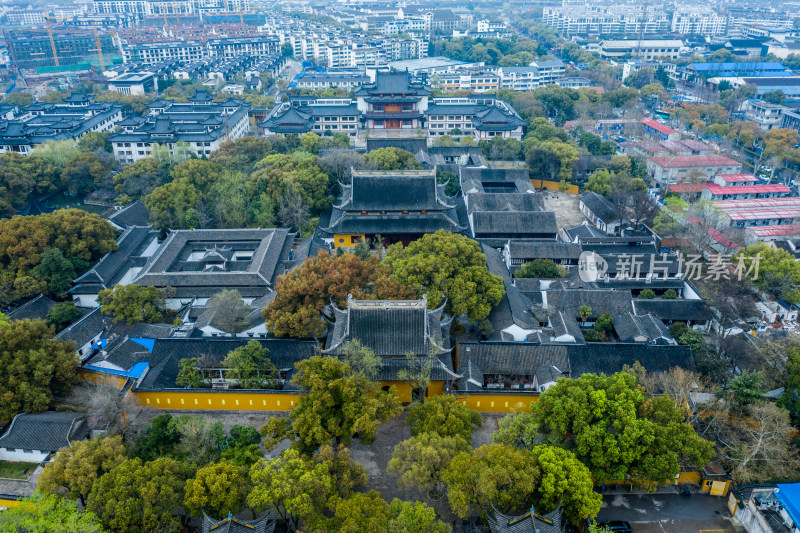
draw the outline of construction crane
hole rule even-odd
[[[104,61],[102,49],[102,46],[99,35],[96,25],[93,25],[94,32],[95,42],[97,48],[99,63],[100,71],[101,75],[104,71]]]
[[[641,57],[641,51],[644,29],[646,22],[649,5],[649,0],[645,0],[642,4],[642,15],[640,19],[639,29],[637,37],[636,55],[635,58],[640,59]]]
[[[48,13],[45,17],[49,39],[52,51],[54,63],[55,67],[60,67],[57,52],[54,40],[50,17]]]

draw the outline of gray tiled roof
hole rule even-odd
[[[242,520],[230,515],[222,520],[216,520],[210,517],[204,512],[201,533],[271,533],[275,530],[276,521],[271,510],[254,520]]]
[[[632,311],[632,297],[630,291],[623,290],[564,289],[563,290],[550,290],[546,291],[547,308],[558,311],[562,311],[573,317],[580,317],[580,306],[586,305],[591,306],[593,318],[595,318],[605,311],[613,315]]]
[[[694,360],[691,350],[688,346],[670,345],[608,343],[593,343],[569,348],[569,355],[571,377],[578,377],[584,373],[609,374],[622,371],[625,365],[633,366],[637,361],[649,372],[662,372],[674,367],[678,367],[688,370],[695,370]]]
[[[619,219],[619,215],[616,209],[606,198],[591,191],[587,191],[579,195],[580,199],[595,216],[607,223],[613,222]]]
[[[468,210],[471,214],[477,210],[484,211],[536,211],[542,209],[542,200],[539,194],[523,193],[492,193],[479,192],[475,193],[471,193],[466,197],[469,205]]]
[[[57,412],[50,411],[37,414],[22,413],[16,416],[8,430],[0,439],[0,448],[31,450],[38,450],[44,452],[55,452],[59,449],[69,445],[70,441],[85,439],[88,434],[88,429],[85,423],[86,415],[81,413]]]
[[[558,377],[569,374],[569,365],[567,345],[536,345],[531,343],[509,342],[463,342],[458,345],[459,367],[458,372],[464,374],[464,365],[471,364],[483,374],[516,375],[542,375],[548,378],[543,382],[540,378],[540,383],[548,381],[554,372]]]
[[[559,508],[554,511],[543,516],[533,510],[526,514],[518,516],[511,516],[501,513],[497,510],[493,509],[494,512],[487,515],[491,533],[561,533],[561,512]]]
[[[56,304],[56,302],[40,293],[40,295],[28,301],[6,314],[7,320],[22,320],[27,319],[31,320],[40,319],[45,320],[50,309]]]
[[[135,226],[150,226],[149,212],[142,202],[137,200],[120,210],[116,211],[108,217],[110,221],[124,228]]]
[[[532,259],[541,258],[555,260],[578,259],[581,253],[581,246],[570,243],[534,241],[524,240],[511,240],[508,246],[511,259]]]
[[[287,261],[295,236],[286,229],[237,229],[233,230],[178,230],[171,233],[135,279],[134,283],[142,286],[173,287],[180,292],[183,288],[192,296],[209,296],[225,288],[258,289],[262,296],[267,293],[276,276],[283,273],[278,264]],[[231,249],[235,246],[253,252],[252,259],[244,261],[233,261],[221,257],[222,268],[203,269],[201,263],[186,261],[191,251]]]
[[[555,217],[555,213],[547,211],[529,211],[525,212],[495,211],[490,212],[478,211],[473,214],[473,229],[475,237],[488,236],[507,236],[511,238],[518,238],[527,236],[532,238],[552,236],[556,236],[558,229]]]
[[[152,352],[148,354],[150,367],[138,387],[148,389],[174,388],[179,369],[179,363],[181,359],[206,355],[215,357],[221,360],[231,351],[254,340],[269,350],[268,358],[279,369],[292,369],[296,362],[318,354],[320,345],[314,341],[286,339],[261,339],[228,337],[224,338],[166,338],[156,339]]]
[[[637,313],[644,314],[651,313],[663,321],[706,321],[711,319],[713,315],[704,301],[700,300],[668,299],[651,299],[649,300],[637,299],[633,303]]]

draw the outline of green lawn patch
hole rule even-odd
[[[13,462],[0,460],[0,478],[6,478],[24,480],[28,479],[32,474],[38,465],[37,463],[21,462]]]

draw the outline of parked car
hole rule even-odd
[[[633,533],[629,522],[625,521],[606,521],[596,524],[602,529],[604,527],[613,533]]]

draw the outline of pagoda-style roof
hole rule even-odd
[[[357,300],[348,295],[347,308],[342,310],[334,306],[335,321],[328,336],[326,346],[323,353],[335,356],[340,355],[343,344],[349,341],[358,341],[381,358],[380,379],[386,381],[399,380],[403,370],[410,370],[407,354],[413,354],[419,357],[434,356],[435,360],[432,368],[431,379],[441,381],[455,380],[461,377],[453,372],[449,342],[445,331],[449,328],[450,318],[443,318],[444,304],[436,309],[428,309],[426,296],[419,300]]]
[[[552,512],[545,515],[537,514],[533,508],[529,512],[519,516],[508,516],[494,509],[494,513],[487,517],[489,524],[492,533],[561,533],[561,510],[559,508]]]
[[[201,533],[273,533],[276,523],[272,513],[268,512],[254,520],[244,520],[234,517],[230,513],[224,520],[216,520],[210,517],[204,512]]]
[[[419,234],[432,233],[440,229],[455,232],[462,232],[467,228],[460,223],[457,213],[457,203],[462,200],[445,195],[444,185],[436,183],[436,169],[418,171],[353,171],[350,184],[341,184],[342,194],[337,204],[333,208],[330,225],[322,230],[329,233],[358,234]]]
[[[376,81],[372,83],[364,83],[354,94],[359,97],[396,96],[416,96],[420,97],[432,95],[432,92],[420,83],[410,83],[408,72],[398,73],[384,73],[378,72],[376,76]]]
[[[511,131],[528,123],[507,107],[495,104],[491,106],[485,111],[477,113],[472,119],[475,128],[480,131]]]
[[[291,106],[284,111],[277,112],[265,121],[258,125],[274,133],[305,133],[310,132],[313,128],[314,121],[311,113],[298,110],[295,106]]]

